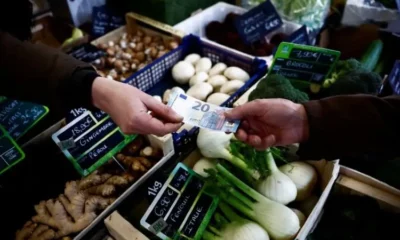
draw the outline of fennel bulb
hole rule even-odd
[[[297,161],[299,162],[293,162],[284,165],[279,168],[279,170],[289,177],[294,183],[296,185],[297,193],[296,201],[301,201],[309,197],[312,193],[317,182],[318,176],[316,171],[314,167],[307,163]]]
[[[291,179],[279,170],[276,164],[271,152],[269,151],[266,156],[266,161],[270,174],[264,179],[260,179],[256,184],[256,190],[263,195],[268,198],[279,203],[286,205],[296,199],[297,191],[296,186]]]
[[[306,216],[300,211],[296,209],[292,208],[292,212],[293,210],[299,219],[300,225],[301,228],[303,226],[306,220]]]
[[[200,129],[197,139],[197,145],[202,155],[208,158],[218,158],[226,160],[230,162],[237,167],[241,169],[252,176],[253,178],[257,179],[261,176],[256,170],[252,169],[239,157],[235,156],[231,153],[229,148],[230,144],[230,140],[232,139],[233,134],[227,134],[223,132],[212,131],[204,129]]]
[[[215,159],[202,158],[198,160],[194,166],[193,169],[195,172],[204,177],[208,177],[209,176],[207,172],[205,172],[205,169],[215,169],[217,163]]]
[[[210,230],[214,233],[213,237],[210,232],[204,234],[203,239],[206,240],[263,240],[269,240],[269,236],[266,230],[256,223],[252,221],[243,218],[238,215],[225,203],[221,202],[220,205],[220,209],[227,218],[218,213],[214,214],[215,221],[221,226],[221,230],[209,225]]]
[[[313,210],[315,206],[318,202],[319,201],[319,197],[313,194],[311,196],[304,200],[299,202],[299,207],[298,205],[299,210],[307,216],[309,216]]]
[[[225,179],[231,183],[231,187],[227,187],[221,188],[221,192],[220,195],[222,199],[246,216],[262,226],[274,240],[286,240],[293,239],[299,230],[300,226],[299,219],[295,213],[289,208],[282,204],[268,199],[256,191],[236,177],[221,165],[219,163],[216,168],[218,172]],[[235,190],[235,187],[239,188],[241,192]],[[216,179],[220,182],[220,177]],[[223,182],[222,186],[227,186]]]

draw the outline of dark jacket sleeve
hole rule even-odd
[[[9,98],[34,102],[48,106],[51,110],[63,112],[76,107],[84,107],[92,109],[91,89],[93,81],[98,75],[92,66],[77,60],[70,56],[58,50],[39,44],[34,44],[27,42],[22,42],[8,34],[4,32],[0,32],[0,94]]]
[[[310,101],[304,104],[308,116],[309,126],[309,140],[301,144],[298,153],[302,159],[317,160],[324,158],[330,160],[345,157],[359,156],[361,154],[400,153],[400,96],[392,96],[381,98],[369,95],[354,95],[352,96],[341,96],[333,97],[316,101]]]

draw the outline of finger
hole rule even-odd
[[[225,112],[225,117],[229,119],[242,119],[249,116],[254,116],[258,114],[257,108],[258,102],[259,101],[254,101],[241,105],[232,109],[232,110]]]
[[[138,118],[137,122],[137,126],[145,126],[140,131],[145,132],[141,134],[152,134],[160,136],[163,136],[167,134],[175,131],[179,129],[181,125],[180,123],[164,123],[158,119],[151,116],[147,114],[144,114]]]
[[[145,104],[148,108],[150,110],[156,115],[160,117],[164,120],[173,123],[181,123],[183,119],[181,116],[180,116],[168,106],[161,103],[152,97],[148,97],[147,99],[146,97],[144,102]]]
[[[241,128],[245,130],[248,130],[249,128],[249,124],[247,120],[246,120],[242,121],[242,123],[240,125]]]
[[[260,138],[259,136],[255,135],[249,135],[248,138],[248,143],[254,147],[258,150],[264,150],[270,147],[275,145],[276,141],[276,139],[274,135],[268,135],[268,136],[264,138]]]
[[[247,140],[247,134],[245,130],[241,129],[239,129],[235,135],[236,137],[239,141],[246,142]]]

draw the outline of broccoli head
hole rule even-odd
[[[380,75],[374,72],[368,72],[360,69],[356,70],[347,73],[347,74],[342,76],[337,79],[335,83],[330,86],[329,91],[329,95],[333,96],[337,95],[352,94],[377,94],[381,81]]]
[[[260,81],[255,90],[250,93],[249,98],[249,102],[256,99],[277,98],[282,98],[290,100],[294,102],[299,103],[305,102],[309,100],[309,98],[307,94],[293,87],[289,80],[283,76],[279,75],[271,74],[273,75],[268,75]]]

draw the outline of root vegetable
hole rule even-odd
[[[156,158],[160,159],[163,155],[162,151],[159,149],[150,146],[146,146],[148,147],[143,148],[140,153],[140,156],[148,158]]]
[[[208,78],[208,74],[205,72],[200,72],[196,73],[193,77],[191,77],[189,81],[189,85],[192,86],[198,83],[205,82]]]
[[[214,93],[212,94],[208,97],[206,102],[211,103],[216,105],[220,105],[226,101],[230,96],[228,94],[222,93]]]
[[[225,63],[218,63],[212,67],[209,72],[208,71],[210,77],[216,75],[224,74],[222,73],[226,70],[227,66]]]
[[[212,63],[210,59],[205,57],[204,57],[200,59],[196,62],[195,67],[195,69],[197,73],[200,72],[207,72],[211,69],[212,65]]]
[[[195,65],[198,60],[200,60],[201,56],[197,54],[190,54],[186,56],[184,60],[185,61],[191,63],[193,65]]]
[[[229,95],[231,95],[235,93],[238,89],[239,90],[244,84],[245,83],[239,80],[231,80],[222,85],[220,89],[220,92],[225,93]]]
[[[195,72],[195,70],[192,64],[189,63],[184,61],[179,61],[172,69],[172,75],[175,81],[180,84],[187,84],[192,76],[194,76]]]
[[[245,82],[249,80],[250,78],[249,74],[242,69],[237,67],[229,67],[224,71],[224,75],[228,78],[232,80],[236,79],[237,80],[241,80],[239,81]]]
[[[225,76],[221,75],[216,75],[212,76],[206,81],[212,85],[215,91],[219,91],[222,85],[223,85],[228,82],[228,80]]]
[[[193,86],[188,90],[186,94],[199,100],[204,101],[211,92],[212,94],[213,88],[211,84],[203,82],[201,83],[199,83]]]
[[[162,101],[165,105],[166,104],[168,103],[172,92],[171,89],[168,89],[164,92]]]

